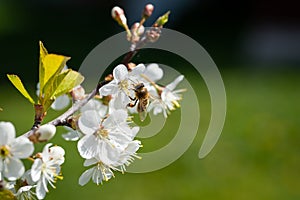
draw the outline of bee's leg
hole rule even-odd
[[[134,107],[136,104],[138,100],[139,99],[135,98],[133,99],[134,103],[129,103],[128,102],[127,107]]]
[[[136,101],[138,99],[136,97],[132,98],[132,97],[128,95],[128,96],[132,101]]]

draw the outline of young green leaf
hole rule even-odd
[[[11,82],[22,95],[30,101],[30,103],[35,104],[34,100],[31,97],[25,88],[19,77],[16,75],[10,74],[12,75],[8,74],[7,75],[8,78]]]
[[[155,23],[158,27],[162,26],[168,22],[168,18],[169,18],[170,11],[167,12],[163,15],[158,18]]]
[[[53,81],[53,86],[55,90],[52,96],[51,97],[55,96],[56,97],[68,92],[78,85],[82,83],[84,79],[84,77],[79,73],[70,69],[69,69],[64,72],[58,75],[54,82]]]
[[[43,91],[44,91],[44,87],[50,79],[52,77],[54,77],[60,73],[66,64],[66,62],[71,58],[63,56],[53,54],[49,54],[45,56],[42,61],[42,72],[41,76],[42,78],[40,81],[40,90]]]
[[[39,81],[44,83],[44,68],[42,66],[42,62],[46,55],[48,55],[48,52],[41,41],[39,41],[40,52],[39,65]],[[40,92],[39,96],[42,96],[42,91],[40,88]]]
[[[44,89],[46,91],[44,95],[45,95],[43,99],[43,104],[46,108],[45,109],[49,106],[50,106],[54,99],[59,96],[68,92],[78,85],[81,84],[84,79],[84,77],[79,73],[70,69],[68,69],[56,76],[51,78],[45,86]]]
[[[41,41],[40,40],[39,46],[40,44],[40,52],[39,71],[39,78],[40,88],[40,92],[39,96],[42,96],[44,87],[50,79],[51,77],[59,74],[65,65],[66,63],[70,58],[65,56],[52,54],[48,54],[48,52]]]

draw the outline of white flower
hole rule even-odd
[[[89,159],[84,162],[84,166],[89,166],[95,164],[96,164],[95,166],[87,170],[80,176],[79,180],[79,184],[82,186],[88,183],[88,182],[91,178],[93,182],[97,184],[97,185],[102,184],[103,181],[107,181],[112,177],[114,177],[114,174],[110,168],[104,164],[99,160],[95,158],[91,158],[93,159]]]
[[[93,158],[89,159],[88,159],[84,162],[84,166],[86,166],[95,165],[95,166],[87,170],[80,176],[79,180],[79,184],[83,186],[84,185],[91,179],[92,179],[92,181],[98,185],[104,181],[108,181],[111,177],[114,177],[114,174],[112,170],[122,171],[123,173],[126,169],[125,166],[128,166],[134,159],[134,157],[139,157],[136,155],[136,151],[141,147],[140,141],[135,140],[128,143],[128,145],[123,151],[119,151],[119,149],[113,149],[110,153],[114,155],[113,160],[106,160],[99,155]]]
[[[106,118],[102,119],[97,112],[93,110],[90,110],[83,113],[78,122],[79,129],[86,135],[79,140],[77,147],[80,154],[83,158],[89,159],[94,157],[97,155],[101,155],[102,159],[114,159],[112,153],[116,148],[122,150],[126,148],[128,143],[133,139],[138,131],[138,128],[130,128],[127,121],[128,115],[125,110],[117,110],[112,113]]]
[[[184,76],[182,75],[180,75],[172,82],[162,89],[161,93],[160,95],[156,94],[156,95],[152,93],[152,96],[156,96],[154,100],[154,101],[151,102],[148,108],[148,110],[153,110],[154,115],[156,115],[159,113],[163,113],[164,117],[166,118],[169,113],[169,111],[175,110],[176,107],[180,107],[180,105],[178,101],[182,99],[180,93],[186,90],[182,89],[176,90],[174,90],[179,83],[183,80]]]
[[[113,95],[113,98],[116,98],[115,102],[118,102],[118,105],[115,106],[115,109],[117,109],[121,106],[122,108],[126,108],[127,104],[128,104],[130,99],[127,97],[131,95],[132,84],[137,83],[140,78],[140,74],[144,72],[146,67],[142,64],[140,64],[135,67],[129,72],[128,71],[125,65],[121,64],[117,66],[116,66],[113,71],[113,75],[114,79],[106,85],[102,86],[99,90],[100,95],[104,96]]]
[[[44,148],[42,153],[40,154],[40,158],[35,159],[31,169],[31,175],[33,182],[37,182],[36,193],[38,199],[43,199],[48,191],[47,185],[48,183],[54,188],[55,188],[54,183],[55,183],[57,178],[61,178],[60,175],[61,168],[60,165],[62,165],[64,161],[64,156],[65,152],[61,147],[57,146],[49,147],[53,144],[47,144]]]
[[[31,141],[27,138],[23,136],[15,138],[16,132],[15,134],[15,129],[12,123],[8,122],[0,122],[0,173],[4,175],[8,180],[13,181],[19,178],[24,174],[25,170],[23,163],[19,160],[31,156],[34,150],[34,147]]]
[[[90,101],[79,110],[83,113],[85,113],[84,112],[93,110],[99,114],[99,118],[103,118],[106,116],[108,108],[109,107],[103,104],[99,101],[94,99],[91,99]],[[66,127],[64,127],[68,132],[62,135],[63,138],[67,141],[75,141],[79,140],[79,138],[83,135],[77,130],[73,130],[72,128],[64,126]]]

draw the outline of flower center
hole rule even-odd
[[[127,80],[121,80],[123,81],[119,82],[119,86],[120,90],[123,90],[128,96],[129,94],[129,90],[128,89],[129,85]]]
[[[97,132],[99,136],[104,138],[108,137],[108,133],[110,133],[105,129],[101,129]]]
[[[8,147],[4,145],[0,147],[0,156],[3,158],[7,157],[10,153],[8,148],[6,148]]]

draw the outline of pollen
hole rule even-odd
[[[0,156],[3,158],[7,157],[10,153],[10,152],[7,146],[3,145],[5,146],[1,146],[0,149]]]
[[[127,80],[123,80],[119,83],[119,87],[121,91],[122,89],[128,96],[129,94],[129,89],[128,91],[129,85],[129,84]]]
[[[105,129],[101,129],[98,131],[98,135],[105,138],[108,136],[109,132]]]

